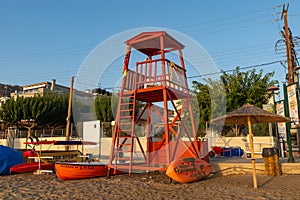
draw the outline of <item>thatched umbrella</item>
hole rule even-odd
[[[249,104],[245,104],[244,106],[223,116],[213,119],[212,118],[212,123],[225,124],[223,125],[242,124],[248,124],[249,136],[250,149],[251,153],[252,168],[253,176],[254,188],[257,188],[256,172],[255,167],[254,149],[253,144],[253,139],[252,124],[259,123],[285,122],[291,121],[290,120],[290,119],[264,110]]]

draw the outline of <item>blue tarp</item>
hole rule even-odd
[[[15,165],[20,164],[24,162],[23,157],[21,152],[15,149],[1,145],[0,146],[0,175],[5,175],[10,174],[10,168]]]
[[[239,147],[224,147],[222,153],[221,151],[221,155],[227,157],[236,156],[240,157],[243,156],[244,152],[244,150]]]

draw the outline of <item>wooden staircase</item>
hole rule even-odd
[[[114,142],[113,148],[111,149],[113,153],[111,154],[110,161],[110,167],[116,170],[122,168],[130,173],[132,169],[133,155],[134,139],[136,137],[135,132],[135,112],[136,92],[134,91],[126,92],[122,87],[122,92],[120,92],[118,107],[118,110],[116,118],[116,125],[114,130],[114,134],[115,138],[113,138]]]

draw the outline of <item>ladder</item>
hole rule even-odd
[[[125,165],[128,171],[130,175],[132,170],[133,155],[134,139],[136,135],[135,132],[135,118],[136,96],[136,90],[131,91],[127,91],[121,90],[118,103],[118,107],[116,119],[116,125],[114,131],[110,158],[110,162],[111,167],[116,171],[122,164],[124,170]]]

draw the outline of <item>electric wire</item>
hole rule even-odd
[[[213,34],[228,31],[233,31],[237,29],[246,28],[251,28],[252,26],[256,26],[268,23],[271,21],[265,21],[260,23],[250,24],[244,23],[255,21],[258,19],[262,19],[268,17],[265,15],[257,16],[257,13],[264,12],[271,9],[262,9],[264,10],[255,11],[239,15],[232,16],[225,18],[213,20],[192,25],[183,26],[175,27],[180,29],[191,28],[195,29],[200,25],[208,25],[202,28],[212,32],[205,32],[208,34]],[[61,56],[65,56],[72,57],[86,53],[90,49],[91,45],[89,43],[84,45],[75,47],[71,47],[54,50],[38,52],[33,55],[29,56],[25,55],[0,57],[0,62],[7,64],[17,62],[29,61],[34,62],[50,59],[57,58]],[[247,59],[236,55],[242,55],[241,51],[242,52],[246,52],[245,58],[251,54],[249,52],[252,51],[251,57],[248,57],[248,60],[254,59],[258,57],[269,56],[268,54],[261,55],[262,49],[266,49],[267,51],[268,46],[255,45],[252,50],[248,49],[248,51],[246,47],[237,48],[231,52],[237,52],[240,54],[234,53],[230,54],[230,50],[220,51],[215,54],[213,52],[211,53],[216,61],[242,61]],[[48,72],[44,73],[20,74],[20,76],[12,75],[15,80],[19,78],[25,80],[42,76],[49,76]],[[66,79],[66,73],[74,74],[75,71],[71,70],[69,71],[62,71],[54,73],[52,71],[50,75],[55,75],[56,77]],[[217,27],[228,26],[230,27],[230,25],[234,25],[233,27],[221,30],[212,31],[213,28]],[[255,14],[255,17],[249,17],[245,19],[240,18],[246,16],[250,16]],[[190,31],[188,30],[184,33],[192,33],[198,30],[194,30]],[[216,24],[216,22],[221,22],[226,21],[227,23],[220,24]],[[233,18],[233,21],[229,22],[227,21]],[[257,56],[255,56],[255,52],[257,52]],[[106,51],[110,51],[107,48]],[[115,47],[111,47],[112,49]],[[238,21],[235,20],[238,19]]]
[[[240,69],[246,69],[259,67],[271,65],[278,63],[279,63],[282,61],[280,60],[276,61],[274,61],[266,63],[259,64],[243,67],[238,68]],[[203,77],[207,76],[214,75],[222,73],[227,72],[235,71],[237,69],[230,69],[228,70],[222,70],[218,72],[209,73],[200,75],[197,75],[186,77],[189,78]]]

